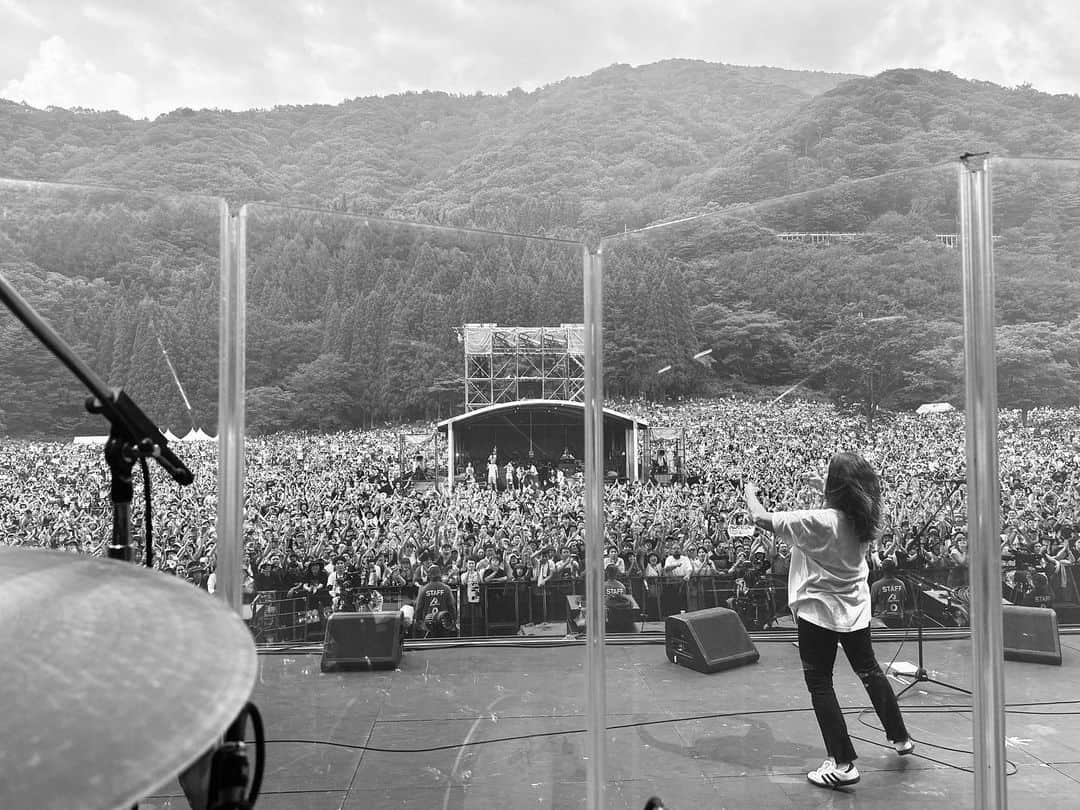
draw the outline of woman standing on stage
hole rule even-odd
[[[824,503],[821,509],[778,512],[768,512],[759,500],[755,483],[745,484],[745,499],[753,522],[792,546],[788,583],[789,605],[797,621],[800,655],[807,686],[829,758],[806,778],[815,785],[834,788],[856,784],[860,778],[853,761],[857,758],[833,686],[833,671],[838,641],[867,691],[887,736],[901,756],[912,753],[914,746],[907,731],[895,696],[874,655],[870,633],[871,604],[868,583],[867,548],[880,529],[881,497],[879,477],[868,462],[854,453],[838,453],[831,458],[824,487]],[[821,492],[822,480],[815,473],[806,479]]]

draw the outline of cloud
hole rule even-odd
[[[99,70],[93,62],[78,55],[61,36],[55,35],[41,42],[36,54],[31,60],[22,78],[9,81],[0,90],[0,96],[40,107],[48,106],[79,107],[103,110],[113,109],[126,111],[138,108],[138,85],[133,77],[123,72],[108,72]]]
[[[437,0],[264,0],[256,5],[234,0],[191,0],[186,3],[158,3],[141,0],[89,0],[73,7],[69,0],[0,0],[14,24],[0,31],[0,94],[32,103],[116,108],[137,116],[152,116],[181,106],[244,109],[282,104],[335,103],[347,98],[420,90],[505,92],[517,86],[531,89],[619,62],[641,65],[673,57],[871,75],[893,67],[926,67],[1010,86],[1026,82],[1049,92],[1080,92],[1080,19],[1071,0],[983,0],[976,14],[940,0],[815,0],[725,0]]]
[[[0,11],[6,19],[28,26],[40,29],[44,27],[44,23],[42,19],[31,11],[25,3],[19,2],[19,0],[0,0]]]

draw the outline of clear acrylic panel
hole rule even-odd
[[[310,763],[310,784],[329,791],[351,789],[355,801],[379,805],[421,792],[429,806],[582,805],[584,768],[552,771],[551,732],[567,731],[560,745],[579,750],[585,725],[585,677],[575,609],[581,598],[582,246],[576,243],[400,222],[365,216],[255,204],[246,206],[246,539],[254,576],[253,628],[264,651],[256,698],[271,701],[269,737],[293,741],[271,746],[278,755]],[[355,671],[357,644],[380,643],[404,633],[404,656],[390,674]],[[431,566],[437,564],[455,605],[432,586]],[[282,789],[271,772],[267,790]]]
[[[606,761],[609,790],[662,794],[689,749],[706,780],[745,773],[798,773],[799,763],[780,759],[762,740],[817,738],[804,714],[764,716],[790,706],[791,700],[764,701],[756,672],[732,676],[705,711],[695,690],[680,686],[701,676],[671,662],[680,655],[681,614],[716,608],[731,610],[765,658],[788,660],[793,691],[804,689],[786,592],[790,552],[750,521],[742,491],[746,481],[758,483],[768,510],[811,508],[821,502],[811,475],[825,475],[829,458],[836,450],[858,451],[878,469],[883,487],[882,536],[867,553],[870,585],[886,577],[884,558],[904,587],[899,601],[875,589],[874,632],[882,665],[892,664],[899,691],[903,672],[917,670],[916,624],[933,633],[967,631],[967,558],[956,552],[965,523],[964,333],[957,161],[791,193],[783,197],[726,206],[602,239],[604,320],[604,390],[607,407],[640,419],[636,469],[606,491],[606,578],[623,583],[622,626],[607,616],[608,723],[628,729],[609,734]],[[628,647],[626,632],[663,637],[668,616],[676,616],[665,649]],[[706,793],[675,793],[682,801],[705,799]],[[731,744],[715,740],[719,721]],[[675,681],[669,695],[651,686]],[[970,665],[956,676],[970,682]]]
[[[122,388],[170,440],[170,448],[196,475],[193,485],[181,487],[156,464],[150,464],[153,487],[155,565],[204,586],[214,567],[217,462],[215,442],[205,440],[217,434],[218,304],[221,225],[226,212],[224,201],[209,197],[146,194],[127,190],[0,180],[0,272],[17,293],[42,316],[88,367],[108,386]],[[112,512],[103,443],[110,427],[104,417],[86,412],[87,390],[6,308],[0,316],[3,344],[0,354],[0,375],[5,391],[0,409],[0,427],[5,453],[0,469],[6,495],[3,522],[7,543],[61,549],[100,556],[112,535]],[[136,502],[131,511],[137,559],[143,558],[144,512]]]
[[[994,255],[997,304],[997,378],[1005,578],[1003,595],[1015,603],[1055,608],[1059,624],[1076,624],[1080,618],[1080,553],[1077,549],[1080,527],[1080,503],[1075,486],[1080,458],[1078,347],[1080,296],[1073,278],[1080,256],[1080,221],[1076,217],[1080,193],[1080,160],[1031,159],[993,159]]]
[[[1080,502],[1077,490],[1080,462],[1078,345],[1080,298],[1076,277],[1080,249],[1080,160],[992,158],[993,246],[996,301],[996,359],[1000,484],[1004,664],[1003,675],[1006,712],[1004,723],[1005,756],[1009,763],[1008,794],[1011,806],[1035,806],[1041,797],[1032,790],[1042,780],[1025,778],[1034,768],[1046,772],[1045,764],[1075,759],[1076,729],[1070,703],[1074,689],[1077,646],[1073,637],[1057,630],[1080,622]],[[1052,763],[1051,773],[1062,767]]]

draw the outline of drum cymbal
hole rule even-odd
[[[209,748],[241,711],[253,688],[257,665],[254,643],[244,623],[219,600],[181,580],[125,562],[46,551],[0,547],[0,808],[127,808],[175,776]]]

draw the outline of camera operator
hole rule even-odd
[[[747,630],[757,631],[766,628],[774,618],[773,592],[768,575],[771,565],[764,550],[756,549],[748,558],[740,551],[737,561],[729,570],[730,575],[734,577],[734,595],[727,599],[728,608],[737,613]]]
[[[936,527],[930,526],[924,533],[920,535],[917,528],[912,527],[908,538],[901,549],[896,552],[897,563],[899,568],[914,570],[922,570],[932,567],[936,563],[937,558],[933,551],[933,544],[939,535]]]

